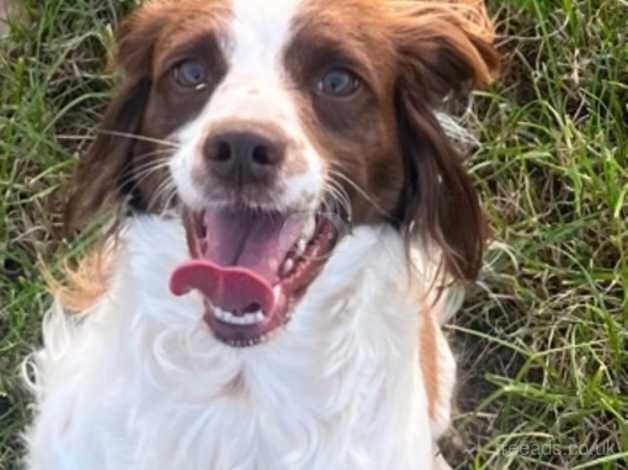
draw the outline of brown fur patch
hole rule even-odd
[[[403,182],[403,168],[396,135],[393,95],[395,76],[395,51],[382,18],[384,10],[382,3],[359,0],[340,2],[332,4],[315,0],[307,3],[294,25],[295,37],[286,53],[286,66],[295,84],[295,94],[298,101],[302,123],[309,137],[324,160],[328,181],[343,188],[352,201],[353,223],[358,224],[388,221],[396,205]],[[353,96],[339,99],[311,92],[315,85],[331,68],[346,68],[360,77],[361,87]]]
[[[50,292],[55,298],[68,312],[77,313],[85,312],[95,305],[108,290],[112,276],[115,248],[100,246],[90,250],[87,254],[82,257],[78,265],[72,265],[68,262],[64,263],[61,276],[57,277],[43,265],[41,271]]]
[[[439,368],[437,335],[440,333],[437,330],[438,327],[434,317],[433,306],[424,305],[421,314],[422,315],[419,335],[420,339],[420,365],[424,381],[428,402],[428,413],[431,419],[436,419],[435,411],[438,405],[439,397]]]

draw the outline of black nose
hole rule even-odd
[[[211,174],[225,183],[238,186],[257,183],[266,183],[272,180],[278,172],[285,158],[285,141],[279,137],[270,137],[254,131],[233,131],[221,132],[208,136],[204,146],[204,156]]]

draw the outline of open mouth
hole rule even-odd
[[[204,320],[219,340],[236,347],[253,346],[266,341],[277,330],[289,321],[294,306],[320,271],[339,238],[339,233],[329,212],[300,212],[289,214],[254,211],[246,208],[231,209],[214,208],[198,213],[186,212],[183,218],[192,260],[179,265],[172,275],[170,288],[175,295],[182,295],[197,289],[204,297],[205,311]]]

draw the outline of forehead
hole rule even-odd
[[[237,64],[243,67],[250,66],[251,72],[260,71],[258,67],[261,62],[266,63],[276,60],[279,52],[283,50],[293,35],[293,27],[295,20],[302,10],[304,3],[308,0],[232,0],[228,2],[230,9],[230,18],[226,26],[226,35],[223,45],[226,55],[233,64]]]
[[[244,41],[248,40],[260,42],[267,46],[280,46],[303,27],[316,26],[319,30],[340,35],[349,33],[355,37],[373,29],[374,24],[384,19],[380,16],[384,11],[385,0],[351,0],[335,1],[323,0],[225,0],[231,12],[230,33],[236,40]]]
[[[305,36],[310,42],[309,46],[316,47],[318,42],[333,42],[345,45],[381,46],[386,42],[381,34],[386,8],[386,0],[345,0],[341,1],[317,0],[163,0],[148,5],[150,9],[158,10],[163,7],[168,9],[168,24],[160,37],[162,49],[169,49],[202,34],[213,34],[229,62],[255,64],[273,59],[298,36]]]

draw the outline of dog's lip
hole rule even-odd
[[[188,242],[191,260],[178,267],[171,279],[171,290],[177,295],[182,295],[191,290],[200,290],[203,296],[205,312],[203,318],[216,338],[227,344],[237,347],[248,347],[262,343],[270,339],[279,328],[289,322],[295,305],[319,273],[339,239],[332,220],[323,216],[317,216],[315,230],[305,250],[300,256],[293,259],[294,249],[289,250],[281,265],[285,265],[288,259],[292,259],[293,265],[289,273],[285,275],[280,274],[275,282],[271,283],[265,278],[252,279],[257,274],[251,271],[251,279],[246,278],[246,268],[216,266],[206,259],[202,242],[210,228],[203,225],[202,213],[185,210],[184,224]],[[223,310],[220,305],[232,307],[240,301],[239,295],[255,298],[264,297],[259,303],[260,311],[244,312],[247,307],[240,303],[237,310]],[[232,278],[229,269],[234,269],[245,278],[243,282],[257,282],[247,293],[227,291],[238,287],[237,283],[230,285]],[[202,284],[206,279],[216,283],[216,276],[223,276],[225,285],[211,288],[225,289],[219,294]],[[272,300],[265,294],[265,289],[272,289]],[[191,273],[191,269],[196,269],[197,273]],[[192,285],[185,285],[192,280]]]

